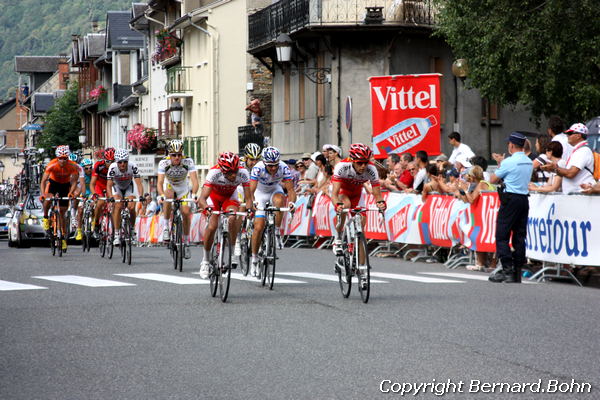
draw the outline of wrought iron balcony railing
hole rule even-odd
[[[194,161],[196,165],[209,165],[208,155],[208,136],[199,136],[197,137],[186,137],[184,141],[184,152],[186,156],[191,157]]]
[[[109,108],[110,104],[110,93],[104,93],[98,97],[98,111],[104,111]]]
[[[255,127],[251,125],[246,125],[238,127],[238,150],[241,155],[245,146],[250,143],[257,143],[262,147],[264,143],[263,126]]]
[[[191,67],[185,66],[175,66],[167,69],[167,78],[166,91],[168,94],[175,93],[182,93],[186,92],[191,91],[191,87],[190,72]]]
[[[341,26],[364,25],[367,7],[381,7],[383,19],[382,25],[403,25],[432,26],[436,24],[437,10],[432,0],[281,0],[249,16],[249,49],[253,49],[273,41],[282,32],[292,33],[308,26]]]

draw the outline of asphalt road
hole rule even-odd
[[[319,273],[333,278],[333,256],[330,250],[284,249],[278,263],[279,277],[293,282],[276,282],[272,292],[253,281],[233,280],[227,304],[209,296],[208,284],[199,282],[198,267],[202,251],[194,247],[192,260],[186,260],[182,274],[172,269],[166,248],[135,248],[133,266],[100,258],[95,248],[86,256],[74,245],[63,258],[52,257],[46,248],[10,249],[0,241],[0,399],[363,399],[403,397],[481,399],[495,398],[536,399],[600,399],[599,290],[558,283],[530,284],[493,284],[485,281],[485,275],[462,270],[449,271],[439,264],[412,263],[388,258],[373,259],[373,272],[385,273],[372,285],[371,300],[363,305],[355,287],[349,299],[342,299],[337,282],[323,280]],[[537,383],[545,393],[532,393],[536,386],[523,390],[514,383]],[[586,392],[590,384],[592,393],[578,393],[572,379]],[[186,284],[165,281],[185,277]],[[482,387],[484,383],[506,383],[502,386]],[[408,390],[411,383],[413,392],[403,394],[390,391]],[[73,274],[78,284],[64,282]],[[447,276],[448,271],[465,275]],[[548,393],[563,389],[568,393]],[[82,285],[120,285],[92,287]]]

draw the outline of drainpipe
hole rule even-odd
[[[213,33],[191,21],[190,20],[190,25],[207,35],[210,39],[212,50],[210,54],[211,58],[210,62],[211,64],[211,70],[212,78],[210,83],[212,87],[211,94],[211,103],[214,120],[213,123],[212,131],[214,135],[213,146],[213,159],[218,153],[220,139],[219,124],[218,88],[219,83],[218,80],[219,77],[216,63],[218,59],[218,34],[215,28],[208,24],[206,25],[214,31]]]

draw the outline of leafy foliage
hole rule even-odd
[[[77,95],[78,91],[77,84],[74,84],[66,91],[64,95],[57,99],[54,105],[49,111],[46,116],[44,129],[38,143],[39,147],[49,149],[58,145],[68,144],[72,150],[80,148],[81,146],[78,140],[78,134],[81,128],[81,120],[80,116],[77,112],[78,104],[78,99]]]
[[[70,53],[71,34],[84,34],[91,31],[91,20],[97,20],[102,28],[105,24],[107,10],[128,10],[131,6],[132,1],[120,0],[71,0],[67,1],[59,0],[19,0],[4,2],[0,15],[0,102],[10,97],[14,97],[19,76],[14,72],[14,56],[21,55],[55,56],[61,53]]]
[[[538,120],[543,115],[559,114],[569,122],[583,121],[600,114],[600,35],[597,0],[521,0],[437,0],[441,11],[438,34],[443,36],[451,46],[457,58],[467,58],[469,65],[467,84],[480,90],[482,95],[502,104],[526,104]]]

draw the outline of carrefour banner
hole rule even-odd
[[[372,113],[372,130],[374,154],[376,158],[386,158],[388,154],[409,152],[413,154],[417,151],[424,150],[430,155],[440,154],[440,74],[424,74],[422,75],[401,75],[374,77],[369,78]]]
[[[569,264],[580,265],[600,266],[600,214],[598,210],[599,200],[597,196],[572,195],[557,195],[531,194],[529,200],[530,207],[527,230],[527,257],[539,260]]]
[[[295,203],[295,213],[290,218],[289,213],[286,213],[286,217],[281,226],[286,228],[285,235],[304,236],[310,236],[311,221],[310,198],[308,195],[303,195],[298,197]]]

